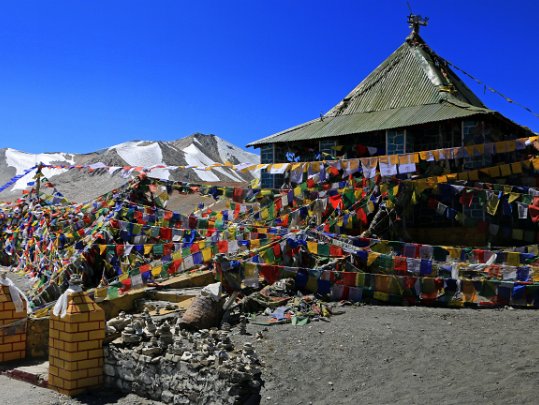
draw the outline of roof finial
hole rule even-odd
[[[409,9],[410,13],[408,17],[408,22],[409,26],[412,30],[412,31],[411,35],[414,36],[419,34],[420,25],[421,26],[427,26],[429,18],[427,17],[423,18],[419,15],[414,15],[409,1],[407,1],[407,5]]]
[[[408,22],[409,26],[412,30],[412,35],[417,35],[419,34],[420,26],[427,26],[429,18],[427,17],[424,18],[419,15],[416,15],[411,13],[408,17]]]

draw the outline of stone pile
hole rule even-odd
[[[105,347],[105,381],[108,386],[116,387],[125,392],[133,392],[141,396],[171,404],[224,404],[243,403],[249,398],[253,396],[258,398],[261,386],[261,364],[255,351],[250,343],[245,343],[241,349],[236,349],[230,338],[230,332],[213,328],[191,332],[181,328],[179,319],[153,319],[147,312],[138,317],[127,317],[123,314],[118,321],[109,321],[109,326],[113,325],[117,332],[122,332],[120,337]],[[124,322],[130,318],[130,323]]]

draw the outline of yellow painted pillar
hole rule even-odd
[[[0,326],[7,326],[0,329],[0,362],[5,362],[15,360],[24,359],[26,355],[26,320],[27,316],[26,309],[26,304],[23,300],[24,309],[20,312],[17,312],[10,293],[10,288],[7,286],[0,286]]]
[[[103,310],[84,292],[67,293],[67,309],[65,314],[51,315],[49,326],[49,375],[48,386],[61,393],[72,396],[103,384],[103,342],[105,335],[105,318]]]

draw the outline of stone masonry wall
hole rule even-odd
[[[235,350],[227,332],[214,329],[191,333],[180,329],[179,324],[172,328],[166,320],[158,328],[149,316],[145,320],[135,319],[122,331],[122,337],[105,347],[105,363],[104,368],[106,385],[118,388],[125,392],[133,392],[144,397],[173,404],[224,404],[243,403],[252,396],[258,397],[261,385],[259,362],[256,354],[249,343],[245,343],[241,350]]]

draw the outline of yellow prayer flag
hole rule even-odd
[[[437,176],[437,182],[440,183],[447,183],[447,176],[443,175],[441,176]]]
[[[512,203],[520,198],[521,195],[518,193],[513,193],[513,192],[509,194],[508,201],[510,203]]]
[[[251,279],[257,276],[257,271],[256,273],[257,267],[256,263],[248,262],[246,262],[244,266],[244,279]]]
[[[461,180],[468,180],[468,172],[460,172],[462,173],[458,173],[458,179]]]
[[[105,287],[97,287],[94,292],[94,297],[97,298],[102,298],[102,299],[106,298],[108,289]]]
[[[535,283],[539,282],[539,271],[537,271],[537,267],[536,269],[535,267],[532,273],[532,279],[534,283]]]
[[[495,215],[499,205],[500,201],[497,195],[493,193],[492,194],[488,196],[486,207],[487,212],[491,215],[493,216]]]
[[[520,264],[520,253],[518,252],[507,252],[506,255],[506,262],[508,265],[515,266],[519,266]]]
[[[376,291],[373,294],[373,298],[376,300],[380,301],[385,302],[389,301],[389,294],[384,292]]]
[[[410,155],[412,154],[406,154],[404,155],[398,155],[398,163],[401,164],[406,164],[411,163],[412,156]]]
[[[210,247],[205,247],[207,248],[202,249],[202,254],[204,263],[209,263],[211,260],[212,256],[212,252]]]
[[[468,172],[468,176],[470,181],[478,181],[479,179],[479,174],[478,170],[472,170]]]
[[[502,177],[506,177],[511,175],[511,169],[509,164],[502,164],[504,165],[500,165],[500,169],[501,175]]]
[[[151,253],[152,249],[153,246],[150,244],[145,244],[144,247],[144,254],[148,254]]]
[[[443,248],[449,252],[449,256],[453,259],[460,259],[461,253],[461,249],[459,248],[449,247],[445,247]]]
[[[157,277],[161,274],[162,270],[162,266],[156,266],[151,269],[151,273],[153,277]]]
[[[521,162],[515,162],[510,164],[511,166],[511,170],[513,174],[521,174],[522,172],[522,166]]]
[[[376,259],[380,256],[380,254],[375,252],[369,252],[368,255],[367,266],[369,266],[373,264]]]
[[[488,168],[488,175],[493,178],[500,177],[500,168],[497,166],[492,167]]]
[[[507,145],[506,141],[499,141],[501,142],[496,142],[495,145],[496,153],[506,153],[507,151]]]

